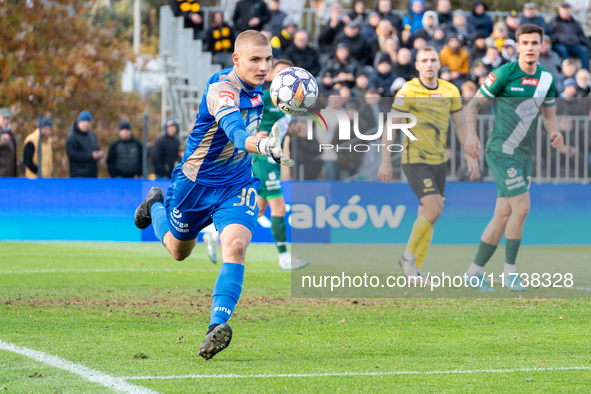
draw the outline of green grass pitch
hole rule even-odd
[[[517,392],[589,392],[591,371],[591,298],[537,299],[468,299],[290,299],[290,273],[279,271],[274,245],[251,245],[248,250],[246,275],[242,297],[230,322],[235,332],[230,347],[207,363],[196,355],[209,321],[212,291],[219,267],[208,261],[202,243],[188,260],[176,263],[159,244],[85,243],[0,243],[0,343],[8,343],[56,356],[116,378],[123,377],[136,388],[161,393],[220,392],[330,392],[334,393],[363,392]],[[0,391],[10,393],[107,393],[118,392],[67,371],[0,348]],[[434,246],[429,255],[438,256],[440,265],[455,264],[450,248],[463,256],[474,255],[475,246]],[[591,247],[554,247],[551,251],[568,261],[571,254],[590,256]],[[535,247],[522,247],[519,260],[538,259],[540,255]],[[147,377],[166,377],[170,379],[143,379]]]

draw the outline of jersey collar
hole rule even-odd
[[[422,86],[429,90],[437,90],[439,86],[439,77],[437,80],[437,86],[434,88],[426,87],[428,86],[424,85],[420,79],[421,78],[417,78]]]
[[[238,76],[234,69],[233,69],[229,76],[233,79],[234,79],[234,82],[238,84],[242,89],[246,91],[251,92],[255,90],[257,86],[252,86],[241,80]]]

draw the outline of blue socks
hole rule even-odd
[[[169,231],[169,227],[168,220],[165,207],[161,202],[157,202],[151,205],[151,213],[152,223],[156,237],[158,238],[160,242],[163,242],[163,238],[165,234]]]
[[[245,268],[244,265],[226,262],[222,265],[212,296],[213,301],[210,325],[226,323],[230,318],[233,311],[239,299],[241,294]]]

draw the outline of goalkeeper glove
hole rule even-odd
[[[280,133],[280,126],[278,121],[273,126],[270,136],[258,140],[256,145],[258,153],[262,155],[268,156],[274,159],[278,163],[284,166],[292,167],[295,163],[291,158],[283,153],[280,145],[280,141],[279,137]]]

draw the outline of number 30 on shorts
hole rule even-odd
[[[245,188],[242,189],[242,194],[237,196],[239,197],[241,201],[232,205],[237,206],[241,206],[245,204],[246,202],[246,206],[250,208],[251,209],[255,209],[256,205],[256,199],[257,193],[255,189],[251,187],[247,189]],[[252,201],[252,206],[251,204]]]

